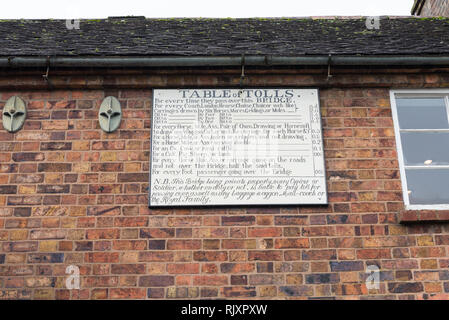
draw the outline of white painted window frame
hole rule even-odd
[[[418,89],[414,90],[410,89],[405,89],[403,90],[390,90],[390,99],[392,114],[394,125],[395,135],[400,171],[405,209],[410,210],[449,210],[449,203],[445,204],[422,205],[416,204],[410,204],[408,190],[407,181],[405,171],[406,168],[404,159],[400,133],[399,121],[396,103],[396,96],[405,97],[415,97],[419,98],[428,97],[444,97],[446,108],[449,120],[449,89]],[[442,132],[449,132],[449,129],[410,129],[406,131],[415,132],[423,131],[427,132],[429,131]],[[415,168],[424,168],[429,169],[429,166],[408,166]],[[449,168],[449,164],[444,166],[438,166],[438,168]]]

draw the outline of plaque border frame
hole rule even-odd
[[[323,125],[320,100],[320,90],[318,87],[314,88],[302,87],[283,87],[277,86],[255,87],[247,87],[243,88],[237,87],[227,87],[219,88],[211,86],[203,86],[201,87],[175,88],[163,88],[151,89],[152,96],[150,126],[150,138],[149,163],[149,176],[148,199],[148,203],[147,205],[149,209],[168,209],[185,208],[192,209],[199,208],[197,209],[218,208],[233,208],[237,207],[246,208],[293,207],[329,207],[328,187],[327,184],[328,182],[326,166],[326,161],[324,143]],[[172,205],[151,205],[151,171],[153,139],[153,116],[154,110],[155,90],[182,90],[180,89],[189,90],[195,90],[218,89],[222,90],[255,89],[282,89],[305,90],[316,90],[317,94],[318,106],[320,113],[319,121],[320,120],[321,139],[324,174],[325,181],[324,185],[326,201],[325,203],[299,203],[291,204],[293,203],[285,204],[280,203],[266,204],[210,204],[204,205],[198,204],[194,205],[190,204]]]

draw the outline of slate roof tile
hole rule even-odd
[[[379,30],[368,30],[365,25],[366,17],[329,19],[297,18],[202,19],[196,18],[149,19],[142,17],[118,17],[98,20],[80,20],[80,30],[66,28],[66,20],[0,20],[0,56],[175,56],[194,56],[259,55],[295,56],[302,55],[391,55],[440,55],[449,54],[449,18],[382,17]]]

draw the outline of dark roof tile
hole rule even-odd
[[[142,17],[119,17],[99,20],[81,20],[79,30],[66,28],[66,20],[0,20],[0,56],[121,56],[146,56],[171,55],[187,56],[260,55],[270,55],[287,56],[332,54],[337,55],[353,54],[368,55],[400,55],[449,54],[449,18],[396,18],[382,17],[379,30],[367,30],[364,18],[328,19],[296,18],[206,19],[175,18],[171,19],[146,19]]]

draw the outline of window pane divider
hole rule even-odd
[[[416,165],[411,166],[407,165],[404,165],[404,168],[407,169],[449,169],[449,165],[436,165],[430,166],[426,165],[422,166]]]
[[[449,128],[447,129],[400,129],[400,132],[449,132]]]

